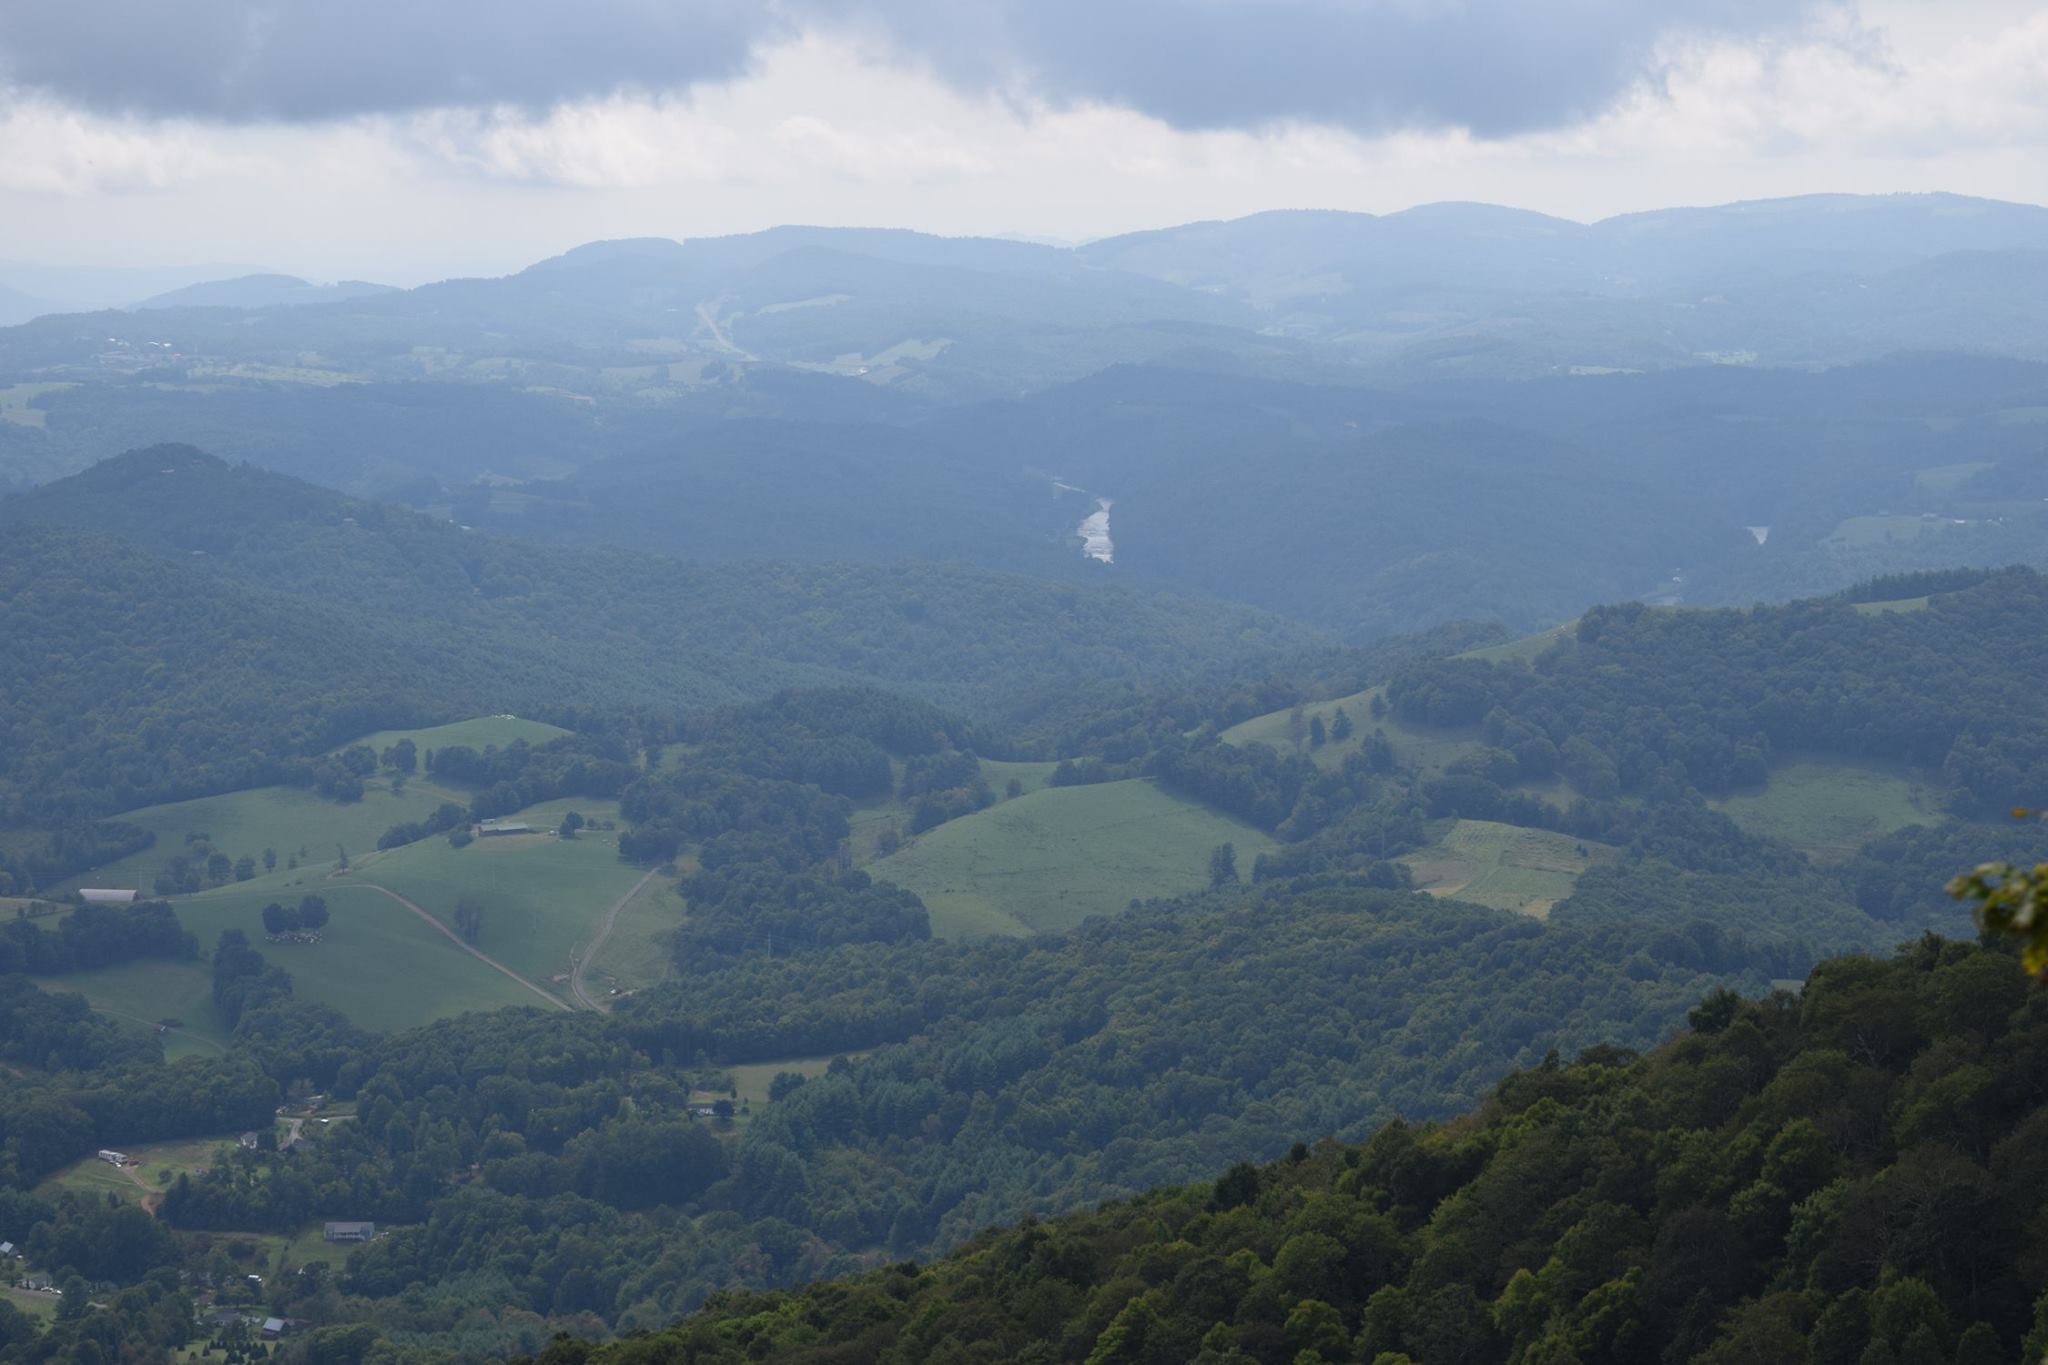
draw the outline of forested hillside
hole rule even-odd
[[[1622,1047],[1592,1047],[1568,1065],[1554,1055],[1505,1079],[1471,1114],[1442,1125],[1388,1124],[1361,1145],[1303,1144],[1274,1166],[1235,1165],[1212,1183],[1150,1192],[1091,1213],[986,1235],[928,1268],[909,1264],[792,1294],[727,1296],[671,1331],[595,1349],[560,1341],[542,1358],[558,1362],[771,1361],[1380,1362],[1772,1362],[1776,1365],[2036,1360],[2048,1346],[2048,1297],[2040,1296],[2048,1129],[2037,1103],[2048,1069],[2048,1000],[2030,989],[2012,954],[1928,937],[1886,961],[1840,958],[1817,967],[1801,992],[1748,1001],[1717,993],[1692,1010],[1690,1030],[1641,1059]]]
[[[1047,688],[1198,676],[1236,659],[1313,643],[1314,633],[1268,615],[1209,602],[925,564],[694,566],[620,551],[538,549],[213,459],[186,448],[133,451],[72,480],[0,504],[0,578],[6,589],[0,812],[15,820],[114,812],[141,804],[275,781],[284,757],[318,752],[364,731],[502,711],[548,716],[575,707],[650,707],[677,714],[807,683],[878,680],[987,719],[1034,710]]]

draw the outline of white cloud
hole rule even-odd
[[[445,274],[506,270],[587,239],[645,233],[679,236],[746,230],[785,221],[906,225],[944,232],[1031,232],[1067,239],[1273,207],[1317,206],[1385,211],[1435,199],[1486,199],[1584,218],[1638,208],[1812,191],[1937,189],[2048,202],[2048,11],[1998,0],[1968,7],[1874,0],[1770,41],[1689,41],[1660,49],[1656,71],[1600,116],[1563,131],[1485,141],[1455,130],[1377,136],[1300,123],[1249,131],[1186,132],[1124,108],[1082,101],[1051,105],[1016,94],[976,94],[891,62],[880,49],[815,35],[761,52],[745,77],[683,96],[586,99],[542,111],[435,112],[317,125],[153,123],[84,115],[37,100],[0,101],[0,255],[54,259],[255,259],[326,278],[350,274],[409,281]]]

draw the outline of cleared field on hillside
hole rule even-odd
[[[184,852],[187,833],[206,833],[215,847],[236,858],[247,855],[260,861],[265,847],[276,850],[280,872],[302,847],[310,865],[334,862],[338,843],[354,855],[373,850],[378,837],[393,824],[420,819],[448,800],[465,805],[469,795],[414,778],[396,795],[382,779],[368,785],[362,800],[342,804],[305,789],[282,786],[261,788],[139,809],[115,817],[155,832],[155,846],[69,879],[55,890],[70,890],[82,885],[132,888],[151,896],[153,880],[172,857]]]
[[[1456,820],[1445,826],[1429,846],[1397,859],[1410,868],[1418,887],[1434,895],[1545,919],[1555,903],[1570,895],[1578,876],[1588,868],[1612,861],[1618,853],[1611,846],[1556,833],[1479,820]]]
[[[51,1175],[35,1191],[46,1197],[65,1191],[102,1199],[111,1197],[127,1203],[140,1204],[146,1196],[162,1193],[179,1175],[210,1168],[222,1146],[233,1147],[238,1135],[231,1134],[212,1137],[128,1146],[121,1149],[138,1163],[131,1167],[117,1168],[90,1154]]]
[[[548,833],[480,838],[460,850],[437,837],[356,861],[348,879],[384,887],[415,903],[452,928],[457,901],[468,895],[482,904],[483,916],[476,947],[557,996],[565,995],[567,976],[576,951],[594,936],[608,907],[631,888],[645,870],[619,861],[616,833],[587,832],[575,840],[562,840]],[[616,818],[615,804],[571,799],[532,808],[515,818],[545,828],[575,807],[589,818]],[[537,1003],[529,992],[521,992],[527,1003]]]
[[[1240,869],[1247,874],[1257,854],[1275,847],[1273,841],[1255,828],[1167,792],[1148,779],[1044,790],[1008,800],[925,833],[907,848],[872,865],[872,874],[916,891],[930,910],[934,935],[960,938],[1061,931],[1092,915],[1120,912],[1131,899],[1182,894],[1206,885],[1209,855],[1218,844],[1233,843]]]
[[[1854,604],[1854,610],[1860,614],[1875,615],[1891,613],[1924,611],[1928,608],[1932,599],[1929,595],[1910,598],[1868,602]]]
[[[586,984],[597,995],[599,986],[609,989],[614,985],[623,992],[642,989],[668,979],[673,971],[670,945],[674,931],[682,922],[686,906],[677,892],[675,880],[658,874],[637,892],[620,910],[612,932],[586,973]],[[686,872],[692,864],[687,859],[682,862]]]
[[[403,906],[369,888],[315,877],[265,889],[227,888],[173,902],[180,921],[209,957],[223,929],[240,928],[267,960],[292,974],[295,998],[334,1007],[361,1027],[379,1031],[399,1030],[463,1012],[539,1003],[532,994],[464,952]],[[137,962],[41,980],[45,987],[78,991],[96,1008],[141,1021],[175,1018],[192,1034],[219,1042],[227,1040],[212,1006],[210,964],[202,962]],[[293,905],[309,891],[325,898],[331,917],[318,944],[267,943],[261,923],[261,908],[273,900]],[[172,1055],[189,1050],[166,1046]]]
[[[1350,718],[1354,729],[1350,738],[1313,747],[1296,738],[1292,711],[1281,711],[1254,718],[1224,731],[1221,738],[1232,745],[1263,743],[1283,753],[1297,750],[1308,753],[1322,768],[1338,768],[1376,729],[1384,733],[1394,750],[1397,762],[1429,776],[1440,774],[1447,765],[1481,747],[1477,726],[1440,729],[1409,725],[1387,710],[1379,719],[1372,718],[1371,707],[1376,697],[1384,704],[1384,689],[1378,687],[1347,697],[1305,705],[1301,709],[1301,733],[1305,735],[1311,720],[1319,716],[1329,728],[1341,708]]]
[[[1821,861],[1838,861],[1852,855],[1864,842],[1909,824],[1931,822],[1941,815],[1911,775],[1903,771],[1841,762],[1816,760],[1788,763],[1774,770],[1762,790],[1737,795],[1712,803],[1749,831],[1782,839]]]
[[[382,731],[351,742],[369,745],[379,753],[401,739],[411,738],[420,751],[423,763],[425,750],[465,744],[479,750],[491,745],[503,748],[518,740],[536,745],[567,735],[569,731],[547,723],[510,716],[486,716],[423,729]]]

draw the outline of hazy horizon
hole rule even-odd
[[[56,266],[241,262],[317,280],[363,278],[404,285],[453,276],[501,274],[585,241],[634,236],[705,237],[800,222],[1083,241],[1147,228],[1303,206],[1381,213],[1444,200],[1503,204],[1582,221],[1653,208],[1828,192],[1943,192],[2048,203],[2048,12],[2009,0],[1929,7],[1892,0],[1771,5],[1715,0],[1660,6],[1597,0],[1538,14],[1493,2],[1458,6],[1134,5],[1105,16],[1078,4],[862,5],[600,4],[574,17],[536,4],[494,8],[487,24],[458,3],[419,13],[382,2],[340,17],[223,3],[206,23],[172,24],[129,0],[0,14],[0,258]]]

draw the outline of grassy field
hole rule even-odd
[[[1995,467],[1996,461],[1972,461],[1933,467],[1916,471],[1914,484],[1922,492],[1939,495],[1949,493],[1977,474]]]
[[[1409,867],[1419,888],[1431,894],[1544,919],[1558,901],[1568,897],[1579,875],[1587,869],[1613,860],[1617,851],[1610,846],[1555,833],[1478,820],[1448,821],[1430,845],[1398,859]]]
[[[620,911],[611,934],[586,974],[586,986],[596,995],[599,987],[627,992],[658,984],[672,975],[671,936],[684,917],[684,903],[677,893],[675,880],[658,874],[636,893]],[[682,868],[687,872],[691,864],[686,858]]]
[[[1902,612],[1909,613],[1927,610],[1932,597],[1924,595],[1917,597],[1885,601],[1866,602],[1854,604],[1854,610],[1860,614],[1873,615]]]
[[[424,750],[465,744],[479,750],[490,745],[502,748],[519,739],[533,746],[566,735],[569,731],[543,722],[503,715],[476,718],[423,729],[382,731],[351,742],[367,744],[380,753],[401,739],[411,739],[424,757]]]
[[[252,856],[260,861],[264,848],[276,849],[280,872],[302,847],[310,864],[333,863],[338,843],[355,855],[373,849],[378,837],[393,824],[422,818],[446,800],[464,804],[467,795],[415,778],[395,795],[384,780],[369,784],[362,800],[341,804],[305,789],[279,786],[255,789],[144,808],[116,817],[155,832],[156,845],[63,882],[52,890],[63,891],[82,885],[134,888],[149,896],[154,877],[173,856],[184,851],[187,833],[202,832],[231,857]]]
[[[90,1154],[55,1173],[43,1182],[36,1192],[46,1197],[66,1191],[97,1198],[112,1198],[136,1204],[168,1187],[180,1175],[205,1169],[214,1164],[218,1150],[237,1141],[234,1133],[210,1137],[125,1147],[123,1151],[138,1162],[134,1167],[116,1168]]]
[[[1785,840],[1822,862],[1847,858],[1864,842],[1909,824],[1927,822],[1940,814],[1909,772],[1831,761],[1800,761],[1778,767],[1763,790],[1738,795],[1713,803],[1747,830]]]
[[[32,406],[33,400],[45,394],[77,387],[74,383],[58,382],[23,383],[0,388],[0,421],[23,426],[40,428],[45,426],[47,413],[42,409]]]
[[[532,994],[467,954],[399,904],[368,888],[341,881],[295,877],[293,886],[251,890],[258,882],[175,901],[180,920],[208,954],[224,928],[241,928],[270,961],[291,973],[296,998],[334,1007],[362,1027],[380,1031],[401,1029],[463,1012],[536,1002]],[[134,962],[45,980],[45,986],[76,991],[104,1011],[143,1021],[177,1018],[195,1039],[226,1042],[212,1006],[210,968],[206,961],[181,963]],[[332,917],[318,944],[265,943],[259,912],[272,899],[292,903],[309,890],[326,899]],[[195,1049],[184,1036],[167,1035],[167,1052],[174,1057]]]
[[[410,900],[452,927],[457,900],[468,894],[483,904],[484,916],[476,947],[536,983],[561,995],[576,951],[594,935],[605,911],[639,879],[642,870],[619,861],[616,833],[588,832],[576,840],[561,840],[550,834],[479,839],[459,850],[438,837],[357,860],[348,878],[386,888]],[[521,821],[549,825],[572,806],[591,818],[616,818],[615,804],[573,800],[544,805],[520,814]]]
[[[1840,549],[1866,547],[1916,540],[1924,535],[1946,529],[1949,523],[1946,519],[1914,515],[1853,516],[1840,522],[1822,542],[1823,547]]]
[[[1043,789],[931,829],[905,849],[872,865],[873,874],[914,890],[929,907],[935,935],[959,938],[1060,931],[1092,915],[1117,913],[1133,898],[1180,895],[1206,885],[1208,856],[1219,843],[1234,843],[1240,868],[1247,870],[1258,853],[1274,847],[1272,839],[1252,827],[1166,792],[1147,779],[1086,786]]]
[[[1248,720],[1223,732],[1221,739],[1235,745],[1262,743],[1285,753],[1298,747],[1309,753],[1322,768],[1335,769],[1377,729],[1384,732],[1400,764],[1434,777],[1450,764],[1481,746],[1478,726],[1439,729],[1407,724],[1388,711],[1377,720],[1370,714],[1374,697],[1384,701],[1384,688],[1375,688],[1346,697],[1303,706],[1300,726],[1305,734],[1311,719],[1320,716],[1328,728],[1341,707],[1349,716],[1355,729],[1348,741],[1332,741],[1314,749],[1295,739],[1291,711],[1278,711]]]

